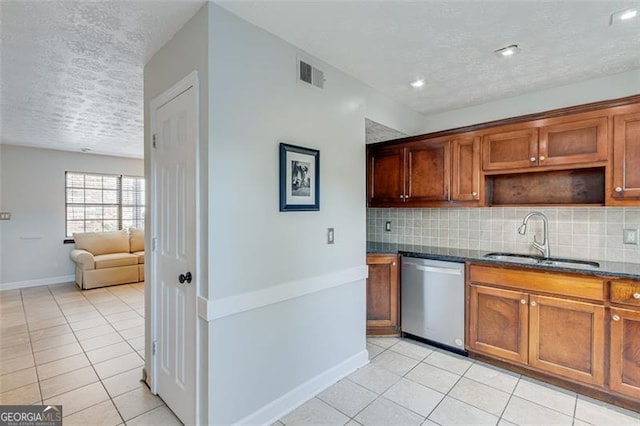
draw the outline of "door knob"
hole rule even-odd
[[[180,274],[178,278],[179,283],[183,284],[184,283],[191,283],[192,279],[192,275],[191,272],[187,272],[186,274]]]

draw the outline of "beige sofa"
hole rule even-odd
[[[75,248],[70,255],[75,264],[75,282],[81,289],[85,289],[144,281],[144,230],[130,229],[129,233],[125,230],[112,232],[96,233],[74,233]]]

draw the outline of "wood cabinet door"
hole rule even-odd
[[[538,165],[538,128],[525,129],[506,132],[492,133],[484,136],[482,142],[482,164],[483,170],[499,170],[532,167]]]
[[[520,292],[475,285],[471,284],[469,288],[470,292],[469,311],[469,349],[484,354],[524,364],[528,363],[528,294]]]
[[[404,150],[401,146],[388,148],[370,149],[368,161],[368,199],[369,205],[373,207],[382,206],[393,203],[400,203],[404,201],[404,195],[405,191],[404,182],[405,178],[404,171]]]
[[[451,163],[449,140],[443,141],[427,141],[411,144],[406,147],[407,171],[407,178],[406,183],[407,187],[406,198],[407,202],[415,203],[425,201],[445,201],[449,200],[450,165]]]
[[[608,118],[604,116],[585,120],[571,121],[541,127],[539,131],[539,153],[538,164],[542,166],[580,163],[607,160],[607,128]]]
[[[640,398],[640,312],[628,310],[611,308],[611,317],[610,364],[610,376],[609,383],[611,390],[636,398]]]
[[[452,187],[451,200],[461,201],[476,200],[480,200],[480,137],[463,137],[452,140]]]
[[[530,295],[530,325],[529,362],[531,366],[568,378],[599,386],[604,385],[604,354],[605,350],[604,335],[604,307],[589,303],[579,302],[559,298],[534,295]]]
[[[399,332],[399,310],[398,263],[396,255],[376,254],[371,254],[367,256],[367,261],[369,272],[366,282],[367,307],[367,334],[391,334]]]
[[[629,198],[633,199],[640,198],[640,113],[631,113],[614,116],[613,176],[612,197],[619,199],[624,199]]]

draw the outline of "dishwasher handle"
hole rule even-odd
[[[420,265],[412,263],[406,263],[406,262],[402,265],[408,267],[422,271],[439,273],[453,275],[462,275],[462,271],[457,269],[452,269],[444,268],[429,266]]]

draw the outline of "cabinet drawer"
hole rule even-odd
[[[571,275],[561,273],[504,268],[480,265],[472,265],[470,269],[470,282],[490,284],[509,287],[520,290],[549,293],[597,301],[604,301],[604,282],[601,278]]]
[[[610,294],[610,302],[631,305],[640,306],[640,281],[626,281],[623,280],[619,281],[613,281],[611,285]]]

